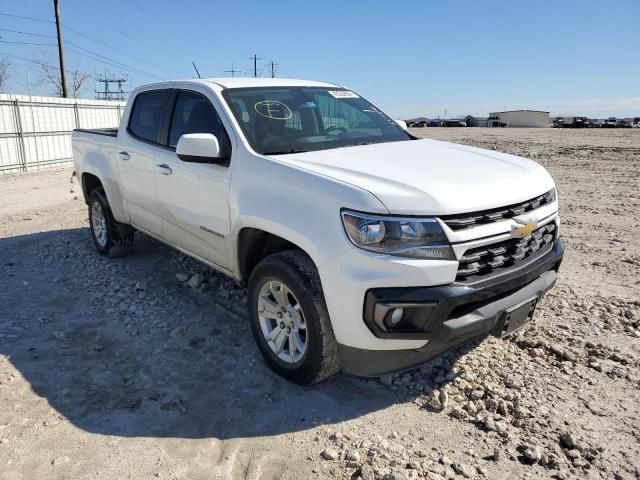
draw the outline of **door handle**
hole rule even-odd
[[[130,155],[125,151],[120,151],[119,154],[121,159],[125,161],[131,160],[130,159]]]
[[[168,175],[172,174],[172,170],[170,166],[166,164],[158,164],[155,166],[161,170],[162,174],[167,175]]]

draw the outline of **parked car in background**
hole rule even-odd
[[[553,119],[552,126],[556,128],[585,128],[590,127],[590,120],[586,117],[557,117]]]
[[[224,78],[163,82],[135,89],[130,97],[117,130],[75,130],[72,139],[75,166],[87,205],[91,235],[97,252],[106,256],[124,256],[133,246],[135,231],[144,233],[235,279],[247,288],[249,321],[257,345],[269,366],[284,377],[300,384],[315,383],[341,370],[358,375],[376,376],[413,367],[455,346],[488,335],[505,337],[530,321],[541,297],[554,285],[563,256],[555,185],[549,173],[537,162],[498,152],[414,137],[380,109],[355,92],[335,84],[302,80]]]
[[[441,125],[444,127],[465,127],[467,126],[465,122],[461,120],[455,119],[451,119],[453,120],[444,120]]]
[[[602,128],[617,128],[618,126],[618,122],[616,118],[617,117],[609,117],[608,119],[604,120],[602,124]]]

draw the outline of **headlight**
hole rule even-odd
[[[455,257],[447,239],[438,222],[432,218],[400,218],[396,217],[371,215],[345,210],[342,214],[343,223],[348,236],[352,243],[358,247],[370,251],[412,258],[454,260]]]

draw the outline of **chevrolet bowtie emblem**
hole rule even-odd
[[[515,237],[522,238],[530,235],[537,227],[537,222],[529,222],[523,225],[514,225],[512,228],[512,235]]]

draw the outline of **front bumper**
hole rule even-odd
[[[453,284],[435,287],[378,288],[367,291],[364,313],[365,322],[376,337],[389,339],[385,341],[420,339],[428,342],[419,348],[396,350],[380,350],[356,348],[341,344],[340,349],[344,372],[365,376],[375,376],[411,368],[424,362],[451,348],[477,338],[492,334],[498,335],[506,310],[533,297],[540,297],[554,286],[564,251],[563,243],[558,239],[554,243],[551,251],[525,267],[485,281],[472,284]],[[420,331],[406,332],[383,332],[373,320],[373,304],[382,302],[388,304],[430,305],[428,317]]]

